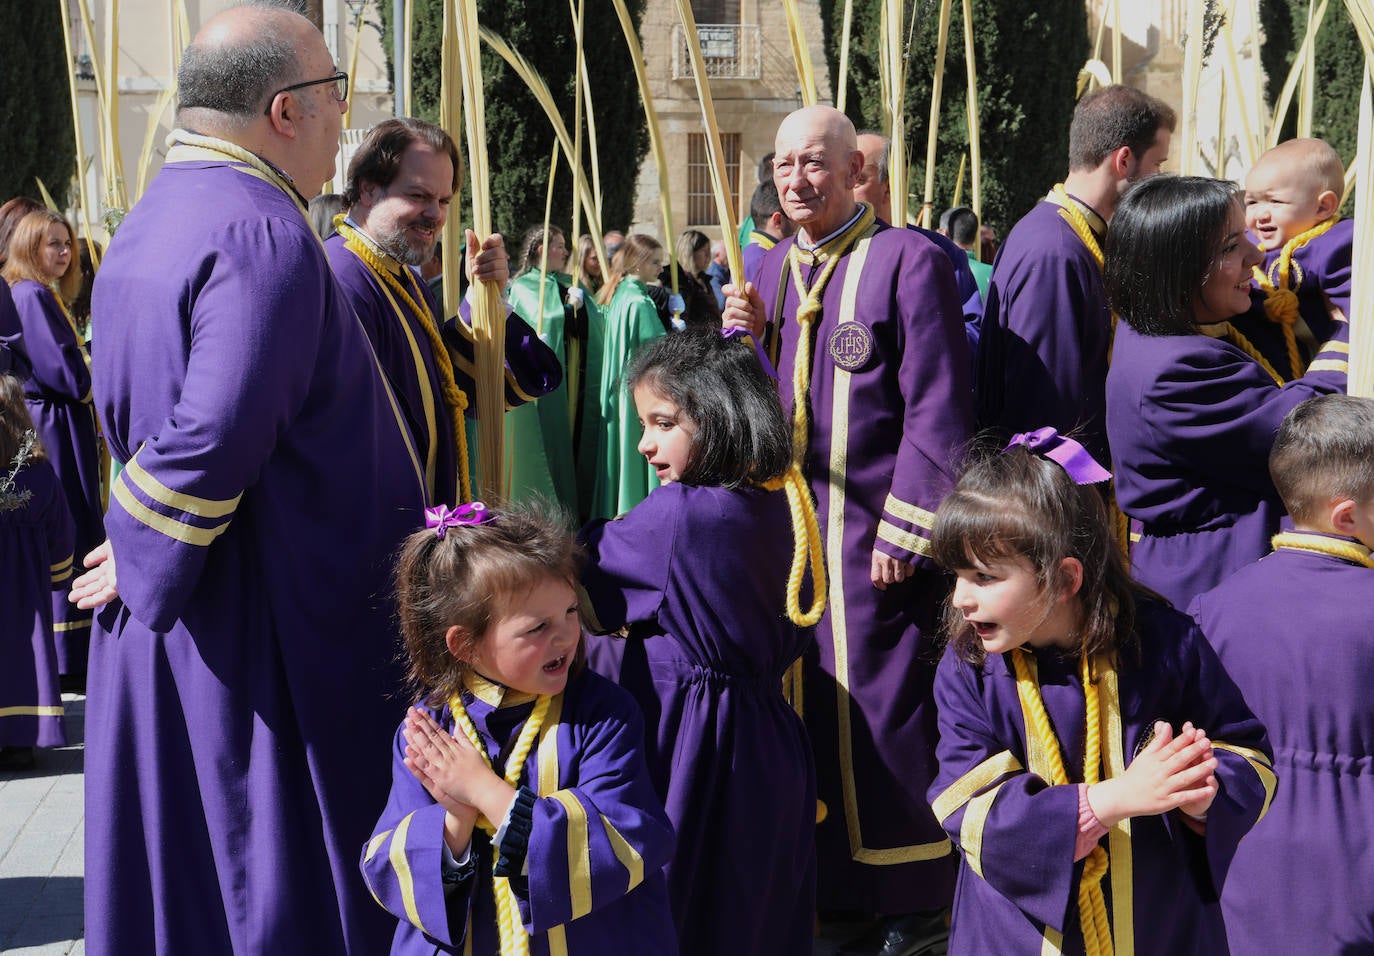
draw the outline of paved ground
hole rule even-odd
[[[65,695],[70,747],[39,752],[37,769],[24,773],[0,773],[0,953],[18,956],[84,956],[83,874],[84,866],[84,815],[83,786],[85,697]],[[815,949],[816,956],[828,956],[857,930],[849,925],[825,926]]]
[[[39,752],[37,769],[24,773],[0,773],[0,953],[33,956],[84,955],[83,877],[84,861],[83,820],[84,696],[65,695],[70,747]]]

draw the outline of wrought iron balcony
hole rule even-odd
[[[715,79],[759,79],[761,75],[761,33],[758,25],[698,23],[697,30],[708,77]],[[686,35],[682,23],[673,25],[673,79],[689,79],[694,76]]]

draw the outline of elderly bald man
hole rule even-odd
[[[92,954],[375,953],[386,951],[396,922],[371,901],[357,868],[358,853],[388,795],[391,736],[403,712],[390,623],[389,559],[426,504],[424,476],[361,326],[336,285],[304,204],[333,173],[347,81],[310,21],[275,5],[236,6],[209,21],[186,51],[178,72],[179,124],[164,168],[115,236],[94,289],[94,312],[106,334],[94,360],[95,399],[113,455],[126,464],[111,494],[107,534],[78,597],[89,605],[119,597],[100,612],[92,643],[87,730],[86,939]]]
[[[906,953],[919,951],[943,935],[942,911],[951,901],[956,860],[923,795],[935,775],[934,636],[945,587],[928,557],[932,513],[952,481],[950,460],[971,432],[970,365],[960,303],[948,258],[918,234],[876,220],[872,207],[855,201],[854,190],[865,163],[851,121],[833,108],[817,106],[790,113],[777,132],[773,171],[784,214],[798,226],[797,234],[764,254],[756,288],[730,289],[725,320],[760,335],[773,324],[783,398],[804,441],[796,450],[816,498],[830,581],[830,605],[817,630],[816,653],[806,661],[805,716],[817,758],[819,791],[828,814],[818,827],[818,900],[821,910],[860,910],[884,916],[849,952]]]

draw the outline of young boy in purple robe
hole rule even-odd
[[[1269,458],[1270,472],[1296,527],[1273,538],[1274,552],[1196,599],[1190,609],[1231,676],[1267,729],[1283,783],[1268,815],[1238,847],[1221,900],[1231,949],[1235,953],[1374,953],[1374,854],[1370,850],[1370,825],[1374,818],[1374,780],[1368,771],[1374,763],[1374,645],[1367,619],[1374,589],[1374,400],[1333,395],[1306,400],[1286,417]]]
[[[1267,552],[1282,515],[1282,507],[1265,465],[1277,430],[1287,412],[1312,395],[1344,391],[1347,377],[1348,325],[1343,321],[1301,378],[1283,385],[1280,375],[1229,320],[1250,308],[1250,276],[1262,256],[1246,236],[1241,196],[1234,184],[1196,177],[1155,176],[1134,185],[1118,207],[1107,242],[1105,284],[1114,310],[1120,317],[1107,384],[1107,426],[1114,465],[1117,504],[1140,528],[1130,554],[1134,577],[1179,607]]]
[[[615,521],[594,521],[581,532],[591,555],[583,580],[597,632],[630,629],[618,678],[636,697],[650,722],[649,769],[679,839],[667,871],[674,918],[682,953],[796,954],[809,952],[814,934],[816,785],[813,758],[803,721],[783,696],[783,678],[811,638],[796,590],[789,615],[789,577],[794,554],[793,516],[783,479],[791,462],[791,440],[774,383],[747,338],[689,331],[652,340],[637,351],[625,377],[643,430],[638,448],[662,482],[643,502]],[[809,495],[794,472],[795,491]]]
[[[359,864],[373,897],[400,921],[390,951],[397,954],[471,953],[480,956],[535,954],[677,953],[662,868],[672,853],[673,833],[651,784],[644,759],[642,718],[628,694],[583,666],[576,581],[580,554],[560,522],[530,511],[495,511],[476,501],[450,511],[445,505],[426,510],[428,530],[413,534],[404,546],[395,575],[400,624],[416,700],[394,738],[392,792]]]
[[[1096,484],[1111,478],[1078,443],[1045,428],[1015,436],[1004,450],[975,458],[937,512],[933,544],[937,561],[958,575],[946,615],[947,647],[936,677],[940,775],[928,792],[934,811],[962,855],[952,919],[949,954],[1111,953],[1212,954],[1227,952],[1218,898],[1239,839],[1265,814],[1276,785],[1264,732],[1194,623],[1129,579]]]
[[[1295,139],[1279,144],[1262,155],[1245,177],[1245,224],[1264,254],[1264,261],[1254,274],[1253,283],[1269,322],[1277,325],[1281,334],[1282,352],[1270,359],[1286,380],[1300,377],[1315,346],[1331,337],[1335,329],[1331,313],[1333,306],[1347,319],[1350,311],[1353,220],[1342,220],[1338,213],[1345,187],[1345,170],[1337,152],[1328,144],[1318,139]]]
[[[61,485],[36,439],[19,378],[0,372],[0,569],[0,662],[0,771],[32,769],[35,747],[65,746],[67,742],[53,633],[52,591],[65,591],[72,576],[74,530]]]

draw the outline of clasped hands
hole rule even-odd
[[[1156,815],[1177,809],[1197,822],[1205,817],[1220,787],[1214,773],[1218,763],[1206,733],[1186,721],[1176,737],[1168,723],[1158,720],[1154,725],[1152,740],[1132,761],[1121,776],[1091,785],[1088,789],[1088,804],[1100,822],[1109,828],[1125,818]]]

